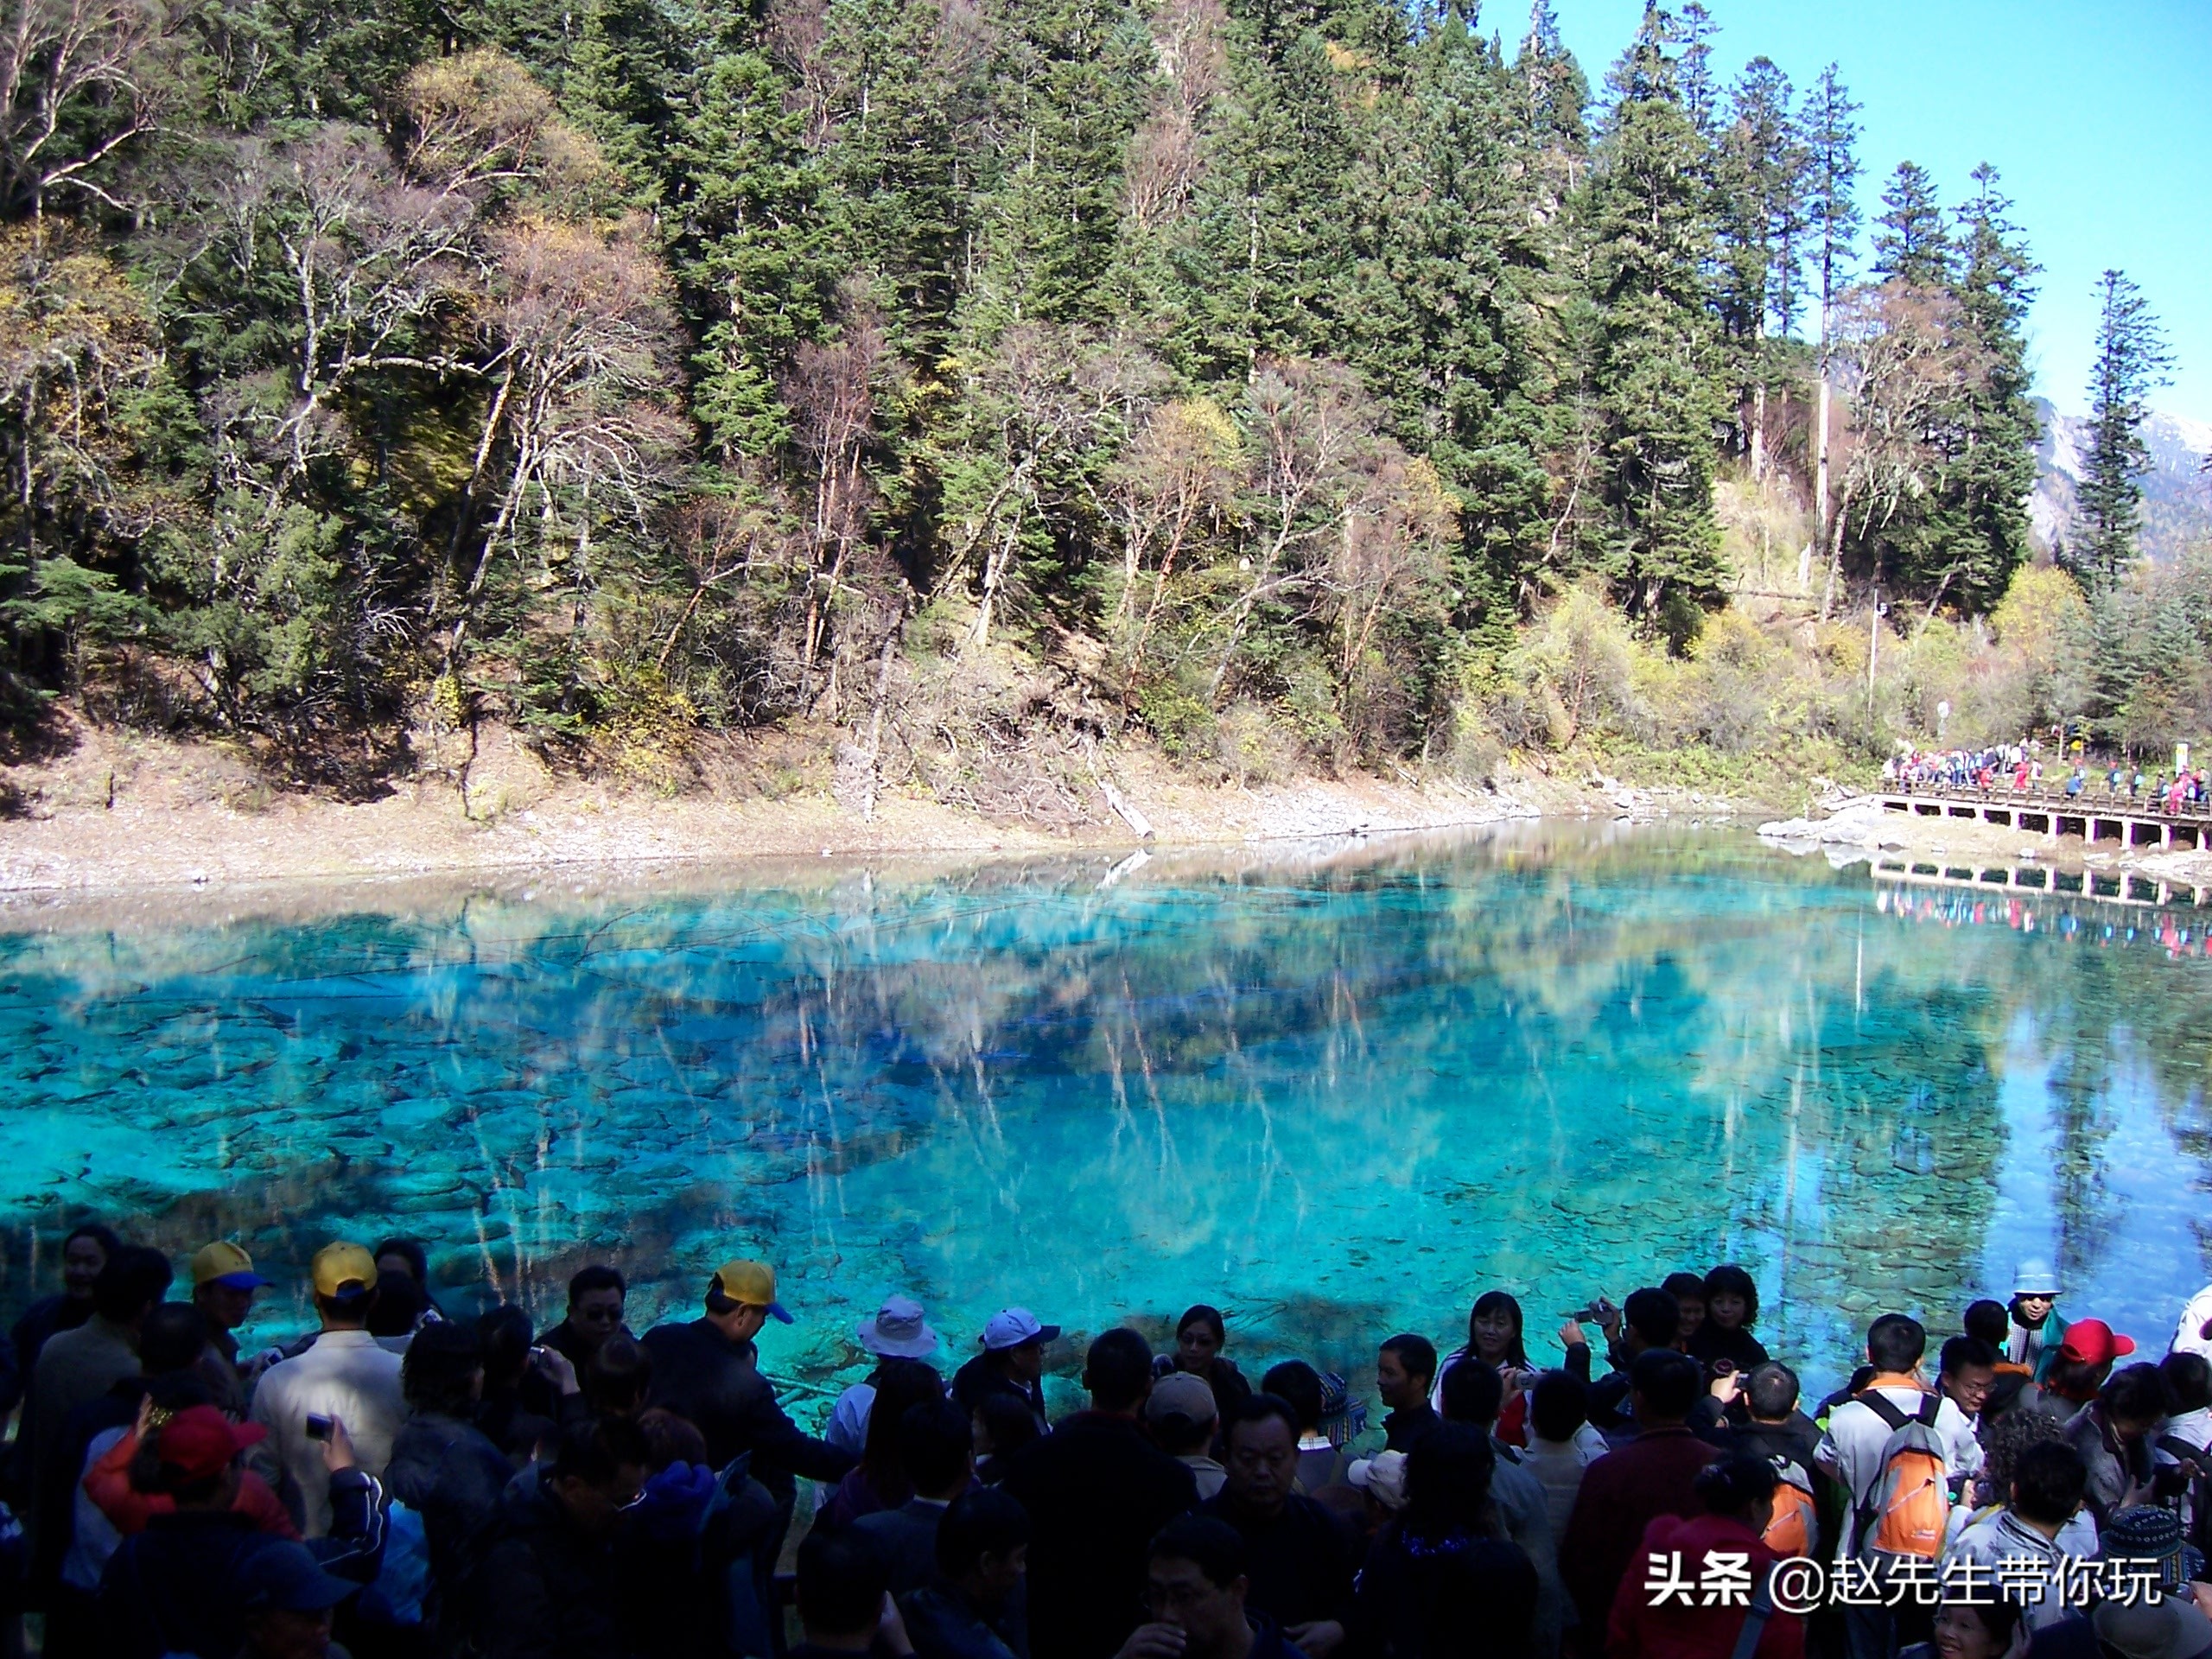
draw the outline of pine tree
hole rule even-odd
[[[1547,218],[1556,212],[1569,193],[1580,186],[1586,167],[1589,137],[1586,117],[1590,89],[1579,64],[1564,45],[1551,0],[1532,0],[1529,22],[1511,73],[1517,141],[1527,155],[1535,212]]]
[[[1802,123],[1810,157],[1808,214],[1814,238],[1810,255],[1818,280],[1821,321],[1821,345],[1825,353],[1828,315],[1848,279],[1860,218],[1853,191],[1862,168],[1856,153],[1860,106],[1847,95],[1836,64],[1827,66],[1808,99]]]
[[[875,288],[893,345],[912,360],[933,365],[949,348],[950,320],[969,270],[975,228],[976,166],[988,59],[950,35],[953,26],[937,0],[833,0],[810,77],[819,84],[822,162],[836,207],[828,234],[843,266]]]
[[[1275,40],[1279,50],[1266,51],[1268,37],[1241,28],[1232,33],[1232,90],[1206,149],[1204,172],[1187,235],[1170,256],[1176,271],[1172,350],[1180,366],[1202,378],[1244,378],[1262,355],[1330,355],[1345,318],[1356,264],[1351,237],[1353,217],[1344,199],[1360,154],[1345,82],[1370,73],[1365,62],[1312,30]]]
[[[2025,319],[2037,293],[2032,280],[2039,270],[2010,216],[2011,203],[1999,189],[1997,170],[1984,163],[1973,173],[1976,194],[1956,211],[1952,290],[1980,368],[1980,378],[1947,423],[1943,440],[1948,454],[1928,518],[1917,578],[1931,605],[1945,596],[1977,613],[1995,604],[2030,551],[2028,501],[2035,480],[2038,424],[2031,399]]]
[[[1713,66],[1713,41],[1719,28],[1700,0],[1687,0],[1675,28],[1675,37],[1681,48],[1678,56],[1678,74],[1683,106],[1694,126],[1709,140],[1717,136],[1722,112],[1722,92]]]
[[[584,16],[563,85],[566,105],[579,124],[598,138],[601,151],[620,175],[631,201],[650,208],[661,200],[665,184],[668,146],[675,137],[678,117],[671,99],[690,77],[688,56],[678,27],[657,0],[599,0]]]
[[[985,249],[974,299],[986,334],[1019,320],[1102,321],[1120,215],[1123,158],[1143,105],[1152,46],[1140,18],[1121,0],[1025,0],[1004,8],[991,81],[993,106],[988,127],[999,138],[989,163],[995,175],[976,211]]]
[[[1605,424],[1606,523],[1600,556],[1633,609],[1657,623],[1677,643],[1694,633],[1699,609],[1719,600],[1725,573],[1711,493],[1717,460],[1713,435],[1726,401],[1716,385],[1713,326],[1703,272],[1713,246],[1708,201],[1700,173],[1705,143],[1681,103],[1676,62],[1665,54],[1670,20],[1655,6],[1648,10],[1637,39],[1607,79],[1614,103],[1596,154],[1587,213],[1592,239],[1592,295],[1599,308],[1592,388]]]
[[[2173,359],[2162,327],[2133,282],[2120,271],[2107,269],[2098,281],[2101,311],[2096,353],[2088,384],[2090,440],[2078,497],[2083,523],[2075,553],[2091,580],[2110,584],[2135,557],[2141,520],[2142,480],[2152,461],[2140,429],[2152,391],[2170,384]]]
[[[1872,240],[1875,256],[1873,269],[1883,278],[1930,289],[1943,287],[1951,277],[1952,242],[1930,175],[1915,162],[1900,162],[1883,194],[1883,213],[1877,218]]]
[[[795,107],[790,80],[763,53],[743,49],[716,52],[697,80],[669,152],[672,179],[666,224],[673,260],[700,331],[692,407],[716,450],[726,458],[774,454],[790,437],[790,421],[776,386],[799,344],[819,338],[836,276],[829,257],[820,162],[804,143],[804,112]]]
[[[1827,550],[1827,575],[1820,613],[1825,620],[1834,601],[1840,574],[1840,549],[1834,545],[1830,518],[1831,393],[1828,359],[1834,303],[1847,279],[1860,218],[1853,191],[1861,167],[1856,154],[1859,105],[1850,99],[1842,84],[1837,64],[1826,67],[1808,100],[1802,121],[1810,157],[1808,214],[1814,242],[1811,255],[1818,279],[1820,303],[1817,348],[1819,374],[1815,437],[1815,533]]]

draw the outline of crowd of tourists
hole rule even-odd
[[[2201,766],[2145,772],[2139,765],[2122,760],[2094,761],[2077,756],[2071,763],[2046,770],[2039,745],[2025,742],[1978,749],[1910,750],[1885,760],[1882,774],[1885,787],[2041,794],[2054,790],[2069,798],[2102,798],[2170,815],[2200,810],[2212,798],[2212,784]]]
[[[876,1364],[808,1433],[788,1415],[754,1346],[768,1321],[791,1322],[770,1263],[734,1258],[703,1275],[696,1309],[633,1335],[620,1271],[586,1265],[548,1329],[511,1304],[466,1319],[440,1309],[418,1243],[330,1243],[312,1258],[313,1332],[257,1352],[238,1340],[265,1280],[235,1243],[208,1243],[185,1267],[89,1224],[63,1242],[62,1284],[15,1325],[0,1405],[22,1408],[8,1464],[8,1640],[59,1659],[317,1659],[327,1653],[535,1659],[880,1655],[940,1659],[1794,1659],[1809,1651],[1841,1659],[2198,1659],[2212,1651],[2205,1550],[2212,1452],[2212,1287],[2191,1300],[2156,1360],[2101,1319],[2062,1315],[2063,1285],[2044,1262],[2022,1263],[2004,1300],[1976,1300],[1935,1332],[1901,1312],[1872,1319],[1858,1372],[1820,1398],[1765,1344],[1753,1276],[1728,1264],[1591,1301],[1556,1325],[1561,1364],[1536,1368],[1521,1303],[1502,1290],[1481,1294],[1450,1351],[1411,1332],[1377,1343],[1372,1389],[1292,1358],[1248,1376],[1219,1310],[1189,1307],[1160,1353],[1134,1327],[1105,1330],[1082,1353],[1083,1408],[1051,1419],[1044,1383],[1065,1344],[1058,1327],[1016,1306],[992,1316],[948,1378],[945,1343],[915,1300],[894,1294],[855,1334]]]

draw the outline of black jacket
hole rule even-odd
[[[991,1393],[1003,1393],[1020,1400],[1029,1408],[1041,1434],[1048,1426],[1041,1383],[1020,1384],[992,1365],[987,1354],[978,1354],[963,1364],[956,1372],[950,1388],[953,1402],[972,1415],[982,1399]]]
[[[124,1539],[105,1568],[98,1597],[105,1655],[111,1659],[156,1659],[175,1652],[223,1656],[235,1653],[245,1642],[244,1617],[237,1576],[254,1554],[282,1541],[260,1531],[252,1517],[229,1510],[174,1512],[153,1516],[143,1531]],[[356,1468],[331,1476],[332,1531],[306,1544],[327,1573],[363,1584],[373,1580],[381,1565],[385,1537],[384,1494],[378,1482]]]
[[[901,1614],[918,1659],[1029,1659],[1026,1632],[1019,1608],[1012,1604],[991,1616],[971,1602],[958,1587],[940,1578],[899,1599]]]
[[[1473,1631],[1479,1642],[1453,1650],[1516,1656],[1525,1652],[1539,1595],[1537,1574],[1525,1551],[1507,1541],[1456,1533],[1433,1542],[1411,1541],[1397,1520],[1374,1541],[1358,1581],[1352,1641],[1353,1651],[1389,1659],[1427,1659],[1432,1636],[1446,1630]],[[1469,1613],[1478,1612],[1479,1624],[1470,1625]]]
[[[791,1498],[794,1475],[830,1482],[839,1480],[857,1461],[850,1454],[800,1432],[778,1404],[772,1389],[758,1370],[752,1344],[733,1343],[707,1319],[656,1326],[640,1340],[653,1362],[650,1404],[673,1411],[691,1421],[704,1436],[713,1467],[724,1469],[741,1454],[752,1453],[751,1473],[782,1502]]]
[[[429,1611],[448,1639],[458,1636],[474,1623],[470,1599],[476,1573],[500,1517],[505,1491],[515,1476],[513,1466],[491,1440],[470,1423],[442,1414],[425,1412],[410,1416],[398,1430],[384,1478],[391,1496],[422,1516],[429,1557],[433,1603]]]
[[[1027,1579],[1029,1624],[1034,1651],[1058,1659],[1108,1659],[1141,1620],[1147,1546],[1155,1532],[1196,1502],[1195,1481],[1188,1467],[1155,1448],[1133,1419],[1085,1411],[1063,1422],[1054,1433],[1016,1454],[1001,1484],[1026,1507],[1033,1524]]]
[[[547,1489],[550,1471],[533,1468],[515,1478],[503,1497],[498,1540],[491,1545],[476,1574],[475,1626],[478,1646],[487,1659],[643,1659],[626,1600],[624,1563],[613,1539],[592,1538],[577,1529]]]
[[[1350,1626],[1353,1594],[1353,1548],[1344,1526],[1333,1513],[1310,1497],[1291,1494],[1280,1515],[1264,1522],[1241,1512],[1224,1492],[1198,1506],[1198,1513],[1227,1522],[1243,1537],[1247,1547],[1248,1607],[1288,1628],[1321,1620],[1334,1620]]]

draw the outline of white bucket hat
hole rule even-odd
[[[938,1351],[938,1337],[927,1323],[921,1305],[904,1295],[893,1295],[885,1300],[874,1317],[860,1323],[857,1332],[860,1345],[870,1353],[885,1357],[923,1358]]]

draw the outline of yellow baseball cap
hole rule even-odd
[[[343,1300],[367,1294],[375,1288],[378,1275],[374,1260],[365,1248],[354,1243],[338,1242],[326,1245],[314,1256],[311,1271],[315,1294],[328,1300]]]
[[[235,1289],[253,1289],[269,1285],[271,1281],[256,1274],[251,1256],[236,1243],[219,1240],[204,1247],[191,1258],[190,1271],[194,1288],[213,1281]]]
[[[709,1285],[709,1293],[743,1305],[765,1308],[770,1316],[786,1325],[793,1323],[792,1318],[777,1300],[776,1274],[772,1266],[763,1261],[739,1258],[724,1262],[715,1273]]]

